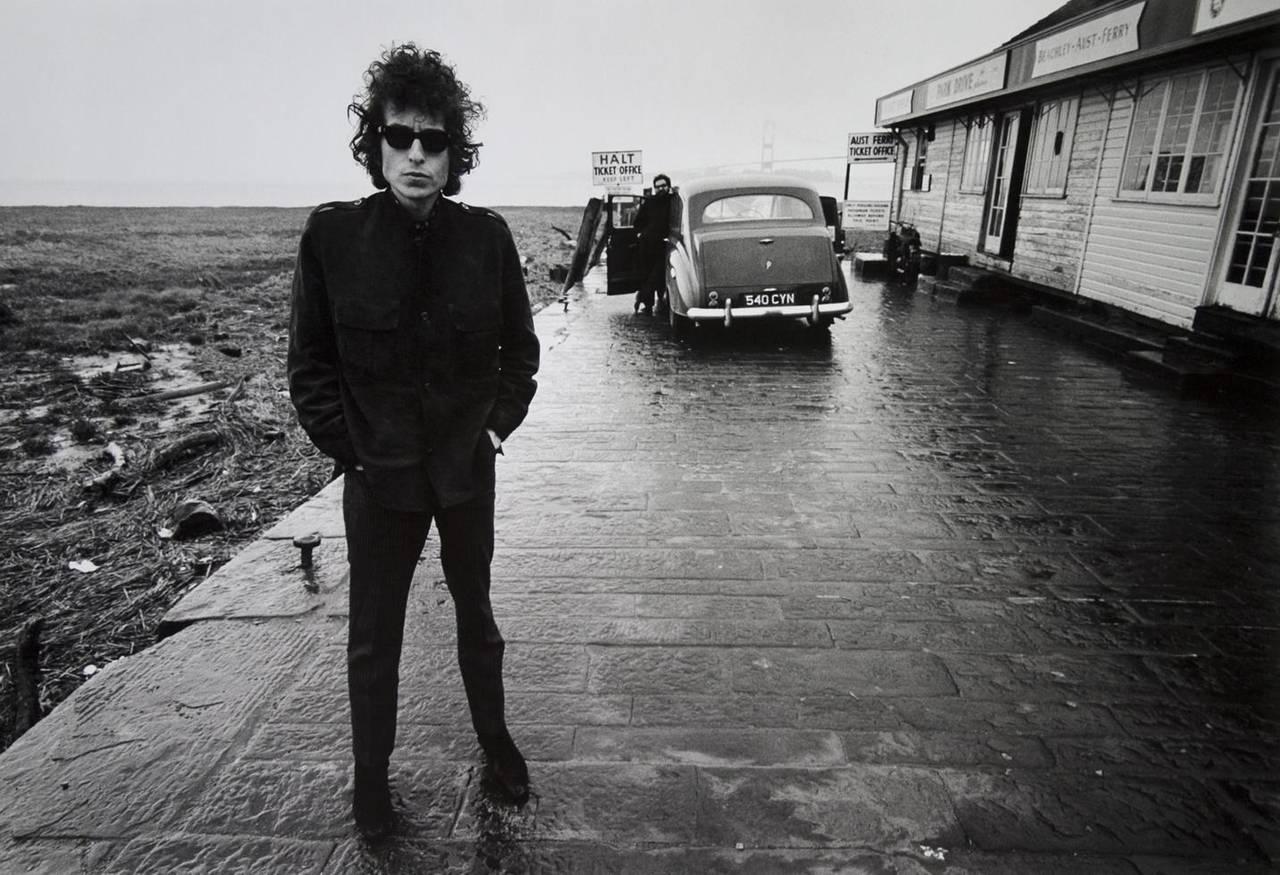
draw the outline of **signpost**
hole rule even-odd
[[[849,200],[851,169],[854,165],[896,164],[898,154],[899,138],[895,132],[873,131],[849,133],[846,140],[847,158],[844,197],[841,224],[845,230],[883,230],[889,227],[892,200]]]
[[[897,136],[891,132],[874,131],[870,132],[849,134],[847,140],[847,164],[891,163],[896,162],[898,142]]]
[[[623,151],[592,151],[592,185],[610,188],[616,188],[639,185],[643,185],[642,156],[641,150],[627,150]]]

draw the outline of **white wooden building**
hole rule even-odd
[[[989,54],[878,99],[876,124],[897,132],[904,144],[896,169],[894,218],[915,224],[927,249],[968,254],[970,264],[1007,273],[1018,281],[1097,301],[1179,328],[1191,328],[1198,309],[1223,308],[1274,326],[1280,315],[1277,287],[1280,220],[1280,0],[1073,0]]]

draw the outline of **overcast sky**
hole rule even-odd
[[[369,62],[387,45],[412,40],[441,52],[487,108],[480,165],[465,181],[461,198],[479,204],[581,204],[592,195],[589,154],[595,150],[642,149],[645,175],[665,170],[675,177],[716,168],[735,171],[759,164],[766,130],[771,130],[776,170],[827,173],[823,193],[841,195],[845,134],[874,128],[874,99],[988,52],[1053,9],[1064,0],[657,0],[622,1],[362,0],[0,0],[0,80],[6,84],[0,136],[0,204],[199,205],[303,205],[364,195],[370,184],[346,147],[352,130],[345,111]],[[874,173],[854,182],[876,188]]]

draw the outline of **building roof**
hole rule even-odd
[[[1116,0],[1069,0],[1063,5],[997,47],[1006,48],[1031,36],[1069,21],[1074,18],[1089,14],[1115,1]]]
[[[1225,6],[1205,0],[1070,0],[982,56],[882,96],[876,102],[876,124],[880,127],[896,127],[945,113],[965,112],[996,100],[1041,89],[1073,87],[1088,77],[1101,82],[1127,71],[1169,63],[1174,57],[1223,57],[1224,51],[1241,52],[1266,50],[1280,43],[1280,6],[1273,1]]]

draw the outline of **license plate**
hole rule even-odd
[[[796,304],[796,292],[777,292],[745,293],[741,295],[740,302],[742,306],[753,307],[761,307],[791,305]]]

